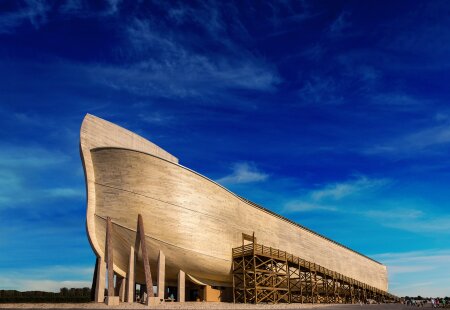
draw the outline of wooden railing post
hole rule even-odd
[[[242,256],[243,284],[244,288],[243,295],[244,303],[251,302],[279,302],[283,300],[288,302],[335,303],[354,303],[358,300],[372,298],[380,301],[384,298],[394,299],[395,297],[383,291],[331,270],[278,249],[255,243],[245,245],[243,240],[242,246],[232,249],[233,257],[239,260]],[[295,264],[294,268],[298,268],[298,292],[297,285],[292,286],[294,273],[291,273],[289,263]],[[272,273],[267,279],[258,275],[258,266],[262,266]],[[241,296],[237,297],[237,292],[233,291],[234,302],[238,299],[242,302]],[[282,269],[283,263],[286,272],[284,280]],[[248,239],[256,241],[254,235]],[[233,288],[236,284],[234,276],[233,278]],[[238,263],[234,259],[233,264]],[[254,285],[250,285],[252,281]]]

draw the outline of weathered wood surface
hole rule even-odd
[[[106,263],[102,258],[98,258],[96,264],[97,262],[96,271],[96,280],[95,278],[96,283],[95,294],[95,298],[94,300],[99,303],[104,301],[104,297],[106,276]]]
[[[158,263],[157,282],[157,286],[158,290],[157,291],[157,295],[160,299],[164,299],[165,297],[165,257],[164,253],[160,250],[159,252],[158,259]]]
[[[135,244],[136,252],[138,253],[140,248],[142,252],[142,259],[144,267],[145,283],[148,297],[154,297],[153,286],[150,264],[149,265],[147,246],[145,239],[145,231],[143,221],[141,214],[138,214],[137,235]]]
[[[89,241],[98,257],[103,251],[97,242],[95,226],[95,210],[96,202],[94,169],[91,157],[91,149],[98,147],[124,147],[149,153],[178,164],[178,159],[153,143],[134,133],[121,127],[92,115],[87,114],[84,119],[80,131],[80,153],[85,174],[85,179],[87,191],[87,220],[86,224],[87,228]]]
[[[97,244],[99,248],[92,246],[100,257],[104,254],[97,249],[104,249],[105,223],[106,217],[111,216],[114,227],[114,245],[115,271],[124,276],[128,268],[130,246],[134,245],[136,230],[136,216],[142,214],[146,232],[146,240],[152,273],[156,271],[159,251],[163,251],[166,257],[166,281],[176,281],[180,269],[206,283],[231,285],[231,250],[242,243],[242,232],[251,235],[254,231],[259,243],[283,250],[380,289],[387,290],[387,272],[385,266],[265,210],[252,205],[214,182],[178,164],[151,152],[131,150],[128,145],[122,148],[108,148],[94,149],[89,152],[93,177],[91,184],[94,188],[94,194],[88,193],[89,198],[95,194],[94,204],[88,207],[88,220],[91,224],[90,234],[91,242]],[[143,283],[143,269],[136,268],[136,281]]]
[[[106,239],[106,256],[107,260],[108,290],[108,296],[115,296],[114,281],[114,271],[113,267],[114,263],[114,259],[112,237],[112,231],[113,231],[111,218],[107,217]]]
[[[181,270],[179,270],[178,276],[177,295],[177,301],[180,302],[185,302],[185,272]]]
[[[128,271],[126,275],[126,302],[129,303],[134,303],[135,289],[135,250],[133,246],[131,246],[130,249],[129,254]]]

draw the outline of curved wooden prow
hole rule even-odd
[[[168,161],[178,164],[178,158],[172,155],[155,144],[136,134],[126,129],[112,123],[90,114],[87,114],[84,119],[80,131],[80,150],[86,182],[87,200],[87,219],[86,223],[89,241],[97,256],[105,258],[104,249],[99,246],[95,230],[95,223],[94,219],[96,206],[95,183],[95,176],[91,153],[91,150],[104,147],[118,147],[148,153]],[[105,236],[99,236],[101,239]]]
[[[80,153],[85,175],[87,200],[86,228],[89,241],[97,257],[95,279],[94,277],[95,295],[96,302],[102,302],[104,298],[104,293],[106,265],[108,266],[108,298],[114,299],[113,285],[111,281],[115,272],[123,278],[126,274],[118,268],[114,263],[112,257],[112,223],[110,218],[106,222],[108,236],[97,236],[95,227],[96,201],[96,182],[92,158],[91,151],[97,148],[112,147],[118,147],[147,153],[173,163],[178,164],[178,159],[155,144],[136,134],[119,126],[90,114],[87,114],[84,119],[80,131]],[[153,293],[151,282],[150,266],[146,266],[145,270],[148,294],[152,298]],[[99,246],[98,238],[105,238],[109,240],[109,246],[110,252],[108,256],[105,249]],[[142,244],[145,244],[145,235],[141,235]],[[138,227],[143,227],[141,216]],[[132,291],[133,287],[128,287],[127,292]],[[107,264],[106,263],[106,258],[110,258]],[[144,252],[145,247],[140,246]],[[132,296],[127,299],[133,300]]]

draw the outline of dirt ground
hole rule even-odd
[[[414,308],[399,304],[362,305],[356,304],[352,305],[346,304],[278,304],[275,305],[271,304],[264,304],[254,305],[248,304],[214,303],[184,302],[186,303],[165,303],[160,305],[148,307],[144,305],[135,303],[133,304],[128,304],[124,303],[114,307],[109,307],[102,303],[61,304],[49,304],[45,303],[39,304],[0,304],[0,309],[72,309],[76,310],[81,309],[151,309],[200,309],[223,310],[272,309],[313,309],[320,308],[324,310],[408,310],[406,309],[414,310]],[[422,308],[432,308],[426,305]]]

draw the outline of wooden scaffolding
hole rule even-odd
[[[233,299],[235,303],[355,303],[372,301],[379,302],[394,302],[399,300],[396,296],[318,265],[282,251],[256,243],[256,239],[252,236],[243,234],[243,245],[232,250],[233,264]],[[246,240],[252,243],[244,244]]]

